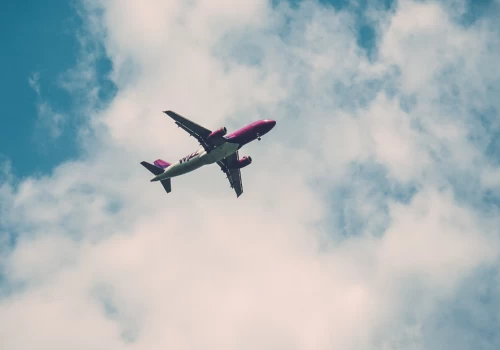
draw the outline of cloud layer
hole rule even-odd
[[[87,121],[79,140],[83,150],[80,159],[59,165],[51,174],[25,179],[13,179],[6,164],[3,168],[0,189],[0,339],[1,349],[142,349],[161,348],[192,349],[405,349],[470,348],[481,342],[484,349],[497,349],[499,338],[483,332],[486,318],[498,326],[498,271],[498,159],[495,152],[500,71],[495,70],[500,52],[499,28],[492,14],[470,23],[462,22],[466,2],[398,1],[388,11],[374,3],[363,12],[376,33],[376,45],[370,56],[357,40],[358,19],[349,7],[342,11],[316,2],[303,2],[297,7],[257,0],[236,5],[227,1],[84,1],[81,6],[87,29],[80,61],[64,86],[80,96]],[[257,119],[276,118],[278,126],[260,142],[246,146],[241,155],[251,155],[255,162],[242,171],[245,193],[238,200],[215,165],[173,180],[173,192],[167,196],[138,163],[142,160],[175,160],[194,150],[197,145],[160,112],[169,108],[211,129],[223,126],[233,130]],[[113,66],[110,76],[117,94],[104,106],[99,103],[95,48],[101,44]],[[484,293],[465,293],[471,280],[489,290],[489,302],[479,303]],[[459,317],[448,311],[459,306],[463,313]],[[454,325],[444,329],[439,322]]]

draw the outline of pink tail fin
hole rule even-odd
[[[171,165],[172,164],[161,159],[158,159],[154,161],[154,165],[163,169],[164,169]]]

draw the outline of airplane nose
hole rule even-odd
[[[276,125],[276,121],[272,120],[265,119],[260,122],[260,128],[259,126],[260,132],[261,136],[262,135],[268,132]]]
[[[268,120],[266,121],[270,128],[271,129],[276,125],[276,121],[274,120]]]
[[[274,120],[267,120],[266,123],[266,128],[268,133],[271,129],[273,129],[276,124],[276,121]]]

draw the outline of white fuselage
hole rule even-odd
[[[225,143],[213,149],[208,153],[202,148],[172,164],[165,169],[165,172],[155,177],[153,180],[158,181],[182,175],[197,169],[205,165],[214,163],[236,152],[239,146],[237,143],[225,142]]]

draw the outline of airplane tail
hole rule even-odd
[[[145,161],[142,161],[141,164],[142,165],[154,175],[158,175],[162,174],[165,170],[163,170],[171,164],[160,159],[159,159],[154,162],[155,165],[149,163]],[[167,179],[163,180],[159,180],[167,193],[171,193],[171,179]]]

